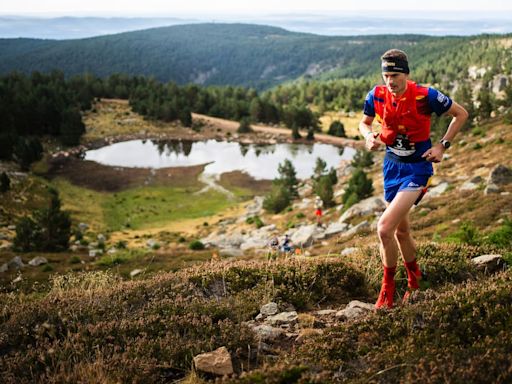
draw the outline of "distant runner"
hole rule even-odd
[[[384,271],[381,290],[375,308],[392,308],[395,291],[395,275],[399,251],[403,257],[408,277],[408,289],[403,299],[406,303],[412,291],[418,289],[421,273],[416,261],[416,247],[411,235],[408,214],[413,204],[418,204],[425,193],[433,172],[432,163],[439,163],[455,136],[468,118],[468,113],[463,107],[434,88],[421,86],[409,80],[408,58],[405,52],[397,49],[392,49],[382,54],[382,74],[385,84],[376,86],[368,93],[364,105],[364,115],[359,125],[359,129],[366,141],[366,147],[374,152],[382,143],[386,144],[386,153],[383,166],[385,198],[387,207],[378,223],[378,234],[380,242],[380,250]],[[439,142],[432,146],[430,138],[430,120],[432,112],[440,115],[447,114],[453,117],[445,134]],[[375,118],[381,126],[380,134],[374,131],[372,125]]]
[[[323,207],[323,203],[322,199],[318,196],[316,196],[315,199],[315,214],[317,222],[317,226],[321,226],[321,220],[323,213],[322,209]]]

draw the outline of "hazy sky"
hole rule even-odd
[[[227,15],[232,14],[239,15],[289,13],[326,12],[333,11],[337,13],[344,12],[360,12],[384,10],[389,14],[399,16],[407,11],[426,11],[430,13],[439,11],[440,18],[452,17],[457,19],[457,13],[466,12],[477,13],[481,16],[504,16],[512,14],[512,2],[508,0],[487,0],[483,1],[451,0],[406,1],[358,0],[250,0],[188,0],[184,1],[170,0],[146,0],[142,1],[118,0],[2,0],[0,7],[0,14],[6,15],[75,16],[91,15],[96,16],[148,16],[201,15],[207,14],[218,15]]]

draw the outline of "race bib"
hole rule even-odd
[[[415,153],[416,149],[415,144],[410,142],[408,137],[403,134],[398,134],[395,139],[394,143],[389,146],[390,151],[395,154],[399,156],[409,156]]]

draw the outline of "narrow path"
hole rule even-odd
[[[315,142],[319,142],[327,144],[330,144],[342,147],[349,146],[355,148],[362,148],[365,143],[361,140],[355,140],[347,138],[343,138],[320,133],[315,133]],[[200,114],[192,113],[193,118],[201,119],[211,124],[233,132],[237,130],[239,126],[239,122]],[[252,129],[256,132],[276,134],[291,137],[291,130],[287,128],[283,128],[261,125],[251,124]]]
[[[194,195],[201,194],[211,189],[217,191],[226,195],[230,199],[235,199],[235,195],[230,191],[226,189],[217,183],[219,175],[210,174],[206,174],[203,172],[199,175],[198,180],[207,185],[199,191],[194,193]]]

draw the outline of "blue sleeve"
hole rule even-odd
[[[434,88],[429,87],[428,92],[428,100],[429,106],[433,112],[439,116],[449,110],[453,102],[450,98]]]
[[[363,111],[364,114],[368,116],[375,117],[374,99],[375,86],[367,95],[365,99]]]

